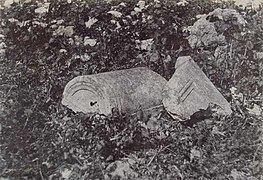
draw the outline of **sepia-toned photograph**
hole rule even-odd
[[[263,180],[263,0],[0,0],[0,180]]]

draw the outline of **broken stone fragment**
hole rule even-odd
[[[98,19],[94,18],[89,18],[89,19],[86,23],[85,21],[85,26],[88,28],[92,28],[90,27],[98,21]]]
[[[227,101],[198,66],[193,60],[190,56],[184,56],[178,58],[175,67],[175,72],[164,88],[163,95],[163,104],[168,113],[175,119],[178,119],[183,121],[190,119],[190,116],[197,112],[201,110],[206,110],[209,106],[213,105],[217,105],[217,113],[224,115],[230,115],[232,111],[230,105]]]
[[[206,15],[198,15],[197,18],[200,18],[192,25],[194,26],[189,27],[190,33],[190,34],[187,39],[192,49],[196,48],[205,47],[209,47],[215,44],[225,45],[226,43],[226,38],[223,34],[228,31],[229,31],[229,27],[233,27],[233,24],[237,25],[238,29],[241,30],[243,26],[247,24],[246,20],[235,10],[233,9],[224,9],[218,8]]]
[[[134,113],[139,110],[152,111],[155,109],[163,108],[162,103],[162,90],[167,81],[163,77],[152,71],[146,68],[140,67],[142,68],[137,68],[121,70],[91,75],[79,76],[70,81],[65,88],[63,94],[62,104],[73,110],[74,112],[93,113],[98,113],[107,115],[111,114],[113,108],[118,108],[119,112],[130,113]]]
[[[138,177],[139,175],[137,172],[132,169],[132,165],[133,167],[136,163],[136,161],[132,159],[128,158],[125,158],[118,160],[108,165],[107,169],[106,167],[106,172],[104,177],[106,180],[111,179],[133,179]]]

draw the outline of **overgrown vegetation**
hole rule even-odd
[[[112,162],[125,157],[137,161],[132,166],[139,179],[262,179],[262,114],[253,114],[252,108],[262,108],[263,74],[262,68],[263,48],[262,9],[242,9],[230,3],[216,3],[196,0],[180,5],[175,1],[144,1],[121,1],[108,3],[100,1],[90,2],[51,2],[47,12],[36,11],[42,4],[32,3],[15,4],[1,11],[1,80],[0,92],[1,104],[0,124],[1,140],[0,170],[1,176],[13,179],[25,178],[34,179],[56,179],[64,177],[70,172],[70,179],[104,179],[108,173],[106,167]],[[107,117],[101,114],[95,114],[89,117],[80,113],[76,114],[60,104],[64,87],[69,80],[76,76],[142,66],[148,67],[168,79],[173,75],[176,58],[183,55],[191,55],[215,85],[231,103],[234,111],[231,117],[215,117],[202,121],[190,128],[171,119],[164,111],[155,116],[145,117],[144,112],[140,111],[134,115],[121,114],[114,110],[111,116]],[[240,12],[247,23],[243,28],[237,27],[232,19],[228,23],[209,18],[210,22],[217,21],[216,32],[225,36],[224,44],[201,45],[195,48],[189,45],[188,40],[190,33],[189,29],[198,19],[196,15],[208,13],[217,8],[233,8]],[[107,12],[116,11],[122,14],[121,17]],[[89,25],[91,19],[97,22]],[[229,91],[235,87],[238,92]],[[147,39],[149,43],[143,46]]]

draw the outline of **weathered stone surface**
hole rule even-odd
[[[157,108],[162,108],[162,90],[167,81],[163,77],[152,71],[146,68],[135,68],[131,69],[121,70],[92,75],[80,76],[73,79],[67,84],[64,90],[62,104],[76,112],[91,113],[111,114],[112,108],[118,108],[120,112],[134,113],[139,110],[151,110]]]
[[[132,159],[126,158],[122,158],[124,159],[118,160],[116,161],[108,165],[108,166],[106,169],[106,173],[104,178],[107,180],[114,179],[133,179],[138,177],[139,175],[137,172],[132,169],[132,166],[136,164],[136,161]]]
[[[178,57],[175,67],[175,72],[172,77],[165,86],[163,94],[164,97],[163,102],[165,108],[172,117],[176,119],[182,120],[186,120],[190,118],[190,116],[197,112],[201,109],[205,110],[212,104],[216,104],[218,108],[218,113],[221,114],[228,115],[232,113],[230,105],[220,92],[216,88],[208,78],[193,60],[190,56]]]
[[[225,45],[226,41],[226,37],[225,37],[223,32],[227,32],[232,25],[233,23],[239,27],[240,29],[247,23],[245,20],[236,10],[232,9],[224,9],[218,8],[206,15],[198,15],[199,20],[195,22],[190,28],[190,36],[187,38],[191,48],[208,47],[214,44],[218,44]]]

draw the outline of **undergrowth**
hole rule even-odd
[[[185,6],[178,6],[175,1],[150,1],[145,1],[148,6],[142,13],[131,14],[138,1],[124,1],[126,6],[117,6],[122,1],[113,1],[109,3],[99,1],[87,3],[79,2],[70,3],[64,2],[51,2],[49,10],[46,14],[36,14],[35,9],[42,5],[33,2],[13,5],[9,8],[1,11],[1,66],[1,84],[0,88],[1,110],[0,118],[1,142],[0,169],[1,176],[13,179],[27,178],[32,179],[57,179],[62,177],[65,170],[70,170],[72,179],[104,179],[106,166],[114,161],[128,157],[137,161],[133,168],[139,175],[139,179],[252,179],[262,178],[262,116],[251,114],[248,109],[262,105],[262,99],[257,98],[262,94],[262,50],[262,10],[247,9],[243,10],[230,3],[213,3],[209,1],[193,1]],[[145,116],[143,111],[130,115],[113,110],[112,115],[95,114],[91,116],[73,112],[61,105],[63,88],[69,80],[77,76],[142,66],[148,67],[168,79],[173,75],[176,58],[183,55],[191,55],[206,74],[232,105],[233,113],[230,117],[213,117],[197,123],[192,128],[175,121],[164,111],[155,116]],[[225,35],[226,42],[222,56],[215,57],[215,50],[218,46],[191,48],[187,40],[189,32],[184,29],[197,21],[196,15],[209,13],[218,7],[223,8],[236,8],[249,23],[242,31],[230,27]],[[153,44],[150,50],[138,48],[138,41],[153,39]],[[55,33],[61,26],[66,27],[73,26],[73,33],[68,35]],[[112,7],[123,14],[121,18],[113,17],[107,13]],[[84,46],[84,37],[96,39],[97,44],[93,46]],[[85,23],[93,17],[99,21],[87,29]],[[230,90],[233,86],[242,94],[242,98],[233,96]],[[120,23],[121,28],[116,29],[116,24],[110,23],[112,19]]]

